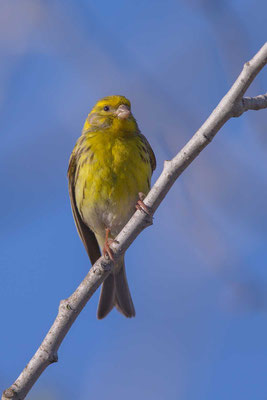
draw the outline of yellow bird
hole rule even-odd
[[[112,252],[109,245],[132,216],[136,208],[149,212],[141,199],[149,192],[152,173],[156,166],[156,160],[152,149],[146,138],[141,134],[136,121],[132,114],[130,101],[123,96],[116,95],[106,97],[97,102],[85,121],[81,136],[78,140],[71,155],[68,169],[69,191],[74,219],[79,234],[88,254],[92,264],[100,257],[100,249],[113,260]],[[136,315],[128,285],[125,271],[124,256],[116,264],[113,271],[103,283],[98,307],[97,318],[102,319],[115,307],[128,318]]]

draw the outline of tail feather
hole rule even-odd
[[[100,297],[98,307],[97,313],[97,317],[98,319],[102,319],[111,311],[114,306],[115,296],[115,282],[113,273],[112,272],[105,280],[102,285]]]
[[[117,271],[116,270],[114,274],[115,282],[115,305],[118,310],[125,316],[130,318],[135,316],[135,310],[131,296],[127,280],[124,262],[121,268]]]
[[[115,271],[108,276],[103,283],[102,286],[98,308],[97,315],[98,319],[102,319],[111,311],[114,306],[125,316],[129,318],[135,316],[135,311],[133,303],[129,289],[125,269],[124,260],[122,260],[119,265],[115,267]]]

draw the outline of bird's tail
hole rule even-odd
[[[125,268],[124,259],[122,258],[116,266],[115,271],[108,276],[103,283],[101,291],[97,314],[98,319],[102,319],[111,311],[114,306],[125,316],[130,318],[135,316],[135,311],[128,285]]]

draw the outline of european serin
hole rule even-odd
[[[156,166],[156,160],[152,149],[147,140],[140,132],[136,121],[131,112],[131,106],[129,100],[122,96],[110,96],[98,101],[86,119],[82,133],[75,146],[70,158],[68,173],[70,198],[73,214],[78,232],[92,263],[100,257],[100,249],[112,258],[112,252],[109,246],[110,242],[121,230],[133,214],[136,207],[146,209],[139,197],[140,193],[147,194],[150,188],[151,176]],[[102,286],[97,315],[99,319],[103,318],[115,307],[128,318],[136,315],[128,285],[125,271],[124,256],[116,264],[113,272],[107,277]]]

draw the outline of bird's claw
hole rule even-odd
[[[141,192],[137,195],[139,195],[139,200],[137,202],[136,206],[135,206],[137,210],[145,212],[147,215],[151,215],[151,212],[148,206],[146,206],[146,205],[143,201],[145,197],[144,193]]]
[[[114,242],[118,242],[113,239],[110,239],[109,237],[110,229],[108,228],[106,228],[106,232],[105,243],[103,249],[103,254],[105,258],[110,258],[114,263],[114,257],[113,252],[110,247],[110,245]]]

